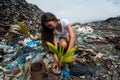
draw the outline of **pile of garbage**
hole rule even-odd
[[[107,80],[118,80],[120,79],[119,75],[120,71],[120,54],[120,33],[116,33],[115,29],[113,30],[109,28],[105,27],[102,26],[100,27],[94,26],[94,27],[89,25],[94,23],[88,23],[90,24],[78,25],[73,26],[73,28],[76,33],[77,38],[76,43],[76,44],[78,47],[78,51],[77,55],[79,55],[78,60],[81,64],[82,63],[88,67],[90,71],[85,71],[93,74],[90,75],[96,75],[96,77],[90,77],[87,79],[94,80],[100,80],[98,79]],[[86,80],[85,76],[83,80]],[[79,51],[82,51],[80,54]],[[103,27],[105,29],[101,29]],[[119,32],[120,30],[120,29],[118,30]],[[101,22],[100,24],[102,24]]]
[[[34,71],[34,69],[38,69],[42,68],[44,74],[47,74],[44,76],[48,78],[51,80],[57,79],[58,80],[65,79],[80,80],[78,79],[84,80],[88,79],[93,80],[103,79],[108,80],[113,79],[115,80],[119,80],[120,66],[120,42],[120,36],[116,34],[111,31],[106,33],[106,31],[104,32],[100,30],[97,31],[92,28],[93,27],[87,26],[80,26],[76,25],[71,27],[74,29],[76,36],[76,45],[77,49],[74,54],[75,55],[77,56],[77,61],[72,63],[68,64],[64,67],[63,68],[59,74],[56,74],[50,71],[50,67],[52,62],[53,62],[53,57],[51,52],[49,51],[44,51],[44,49],[41,44],[42,42],[40,39],[40,38],[33,39],[30,37],[24,35],[20,35],[13,38],[8,39],[8,40],[4,38],[0,43],[0,59],[1,63],[0,64],[0,79],[3,80],[26,80],[30,80],[30,75],[33,74],[31,75],[35,78],[36,73],[31,73],[31,69]],[[36,67],[40,64],[45,67]],[[38,77],[41,78],[42,80],[42,77]]]
[[[32,30],[36,30],[35,29],[40,27],[40,20],[41,16],[44,12],[35,5],[27,3],[26,0],[0,0],[0,25],[6,25],[17,24],[18,21],[22,21],[27,25],[28,29]]]
[[[72,25],[72,29],[73,28],[76,35],[76,43],[75,41],[76,51],[72,54],[77,57],[75,62],[70,63],[63,66],[62,66],[60,71],[59,72],[55,71],[51,71],[51,64],[53,61],[53,53],[50,51],[45,51],[42,45],[42,41],[40,37],[40,18],[43,11],[42,11],[34,5],[34,7],[32,4],[28,4],[25,0],[3,0],[1,1],[0,2],[1,9],[0,16],[0,36],[1,34],[0,41],[0,80],[119,80],[120,78],[120,31],[119,24],[120,22],[119,17],[106,20],[107,21],[100,22],[96,22],[84,24],[76,24]],[[12,25],[13,26],[19,26],[18,21],[22,22],[25,26],[29,32],[30,36],[28,36],[22,33],[18,30],[13,29]],[[11,10],[12,12],[9,11]]]

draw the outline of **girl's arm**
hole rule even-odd
[[[53,41],[54,39],[54,44],[57,49],[57,43],[56,34],[54,32],[54,37]]]
[[[67,51],[68,51],[74,46],[75,38],[75,34],[70,24],[69,25],[68,23],[67,28],[70,38],[69,39],[69,43]]]
[[[57,50],[57,43],[56,34],[54,32],[54,44]],[[58,62],[58,58],[56,54],[53,55],[54,59],[54,62]]]

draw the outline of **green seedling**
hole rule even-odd
[[[52,43],[48,42],[47,43],[47,44],[50,50],[57,55],[58,58],[61,63],[68,63],[73,62],[76,57],[75,55],[72,55],[75,50],[76,50],[75,47],[71,48],[70,50],[65,53],[64,52],[64,48],[60,47],[58,50]]]

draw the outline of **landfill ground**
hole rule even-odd
[[[80,26],[76,25],[78,26],[73,26],[73,28],[76,34],[76,44],[77,50],[75,53],[78,59],[78,62],[85,65],[81,67],[79,66],[75,67],[77,71],[73,70],[75,71],[70,70],[70,67],[67,67],[70,74],[69,79],[72,80],[119,80],[120,78],[120,47],[118,46],[120,39],[118,32],[116,34],[114,31],[110,30],[106,30],[102,31],[98,29],[97,30],[88,26],[83,26],[87,28],[84,29],[85,32],[79,30],[82,29]],[[29,70],[32,63],[41,60],[45,63],[47,71],[46,70],[49,80],[58,80],[65,79],[60,74],[56,74],[50,71],[49,66],[52,64],[50,64],[53,60],[51,52],[47,51],[44,51],[43,46],[42,48],[41,43],[42,41],[38,39],[34,40],[30,39],[29,38],[22,35],[23,36],[19,37],[12,38],[9,40],[2,40],[0,46],[0,62],[1,60],[0,67],[0,80],[24,80],[23,78],[26,76],[26,79],[31,74]],[[19,61],[19,63],[13,68],[10,67],[11,63],[16,60],[17,58]],[[34,43],[28,44],[30,45],[24,44],[28,42],[34,41]],[[83,69],[81,68],[86,69],[88,70],[78,70],[77,69]],[[25,65],[29,63],[29,67],[28,65]],[[25,80],[30,80],[31,79],[27,79]],[[69,64],[68,64],[66,65],[71,65]],[[88,73],[89,71],[90,73],[90,74]]]

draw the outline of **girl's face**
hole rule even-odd
[[[45,23],[46,24],[44,25],[50,29],[55,29],[57,26],[57,22],[55,21],[49,21]]]

